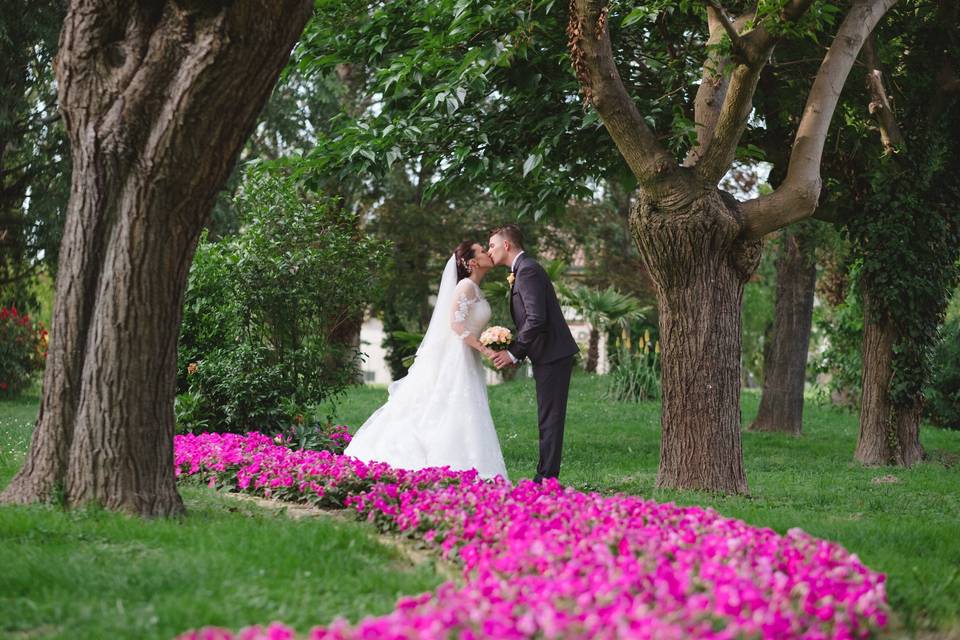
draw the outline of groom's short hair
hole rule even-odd
[[[520,228],[515,224],[507,224],[502,226],[498,227],[491,231],[490,236],[499,235],[510,242],[511,245],[519,249],[524,250],[524,243],[523,234]]]

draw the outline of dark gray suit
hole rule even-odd
[[[540,449],[540,456],[535,481],[550,477],[558,478],[560,466],[567,400],[575,355],[580,351],[566,323],[553,286],[546,272],[541,265],[524,253],[518,257],[513,271],[515,278],[511,293],[510,312],[517,328],[516,337],[508,349],[518,362],[528,357],[532,363],[537,395]]]

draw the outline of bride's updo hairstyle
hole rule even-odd
[[[456,260],[457,272],[457,280],[459,281],[470,276],[471,270],[469,266],[469,261],[475,257],[475,253],[473,248],[476,243],[471,240],[465,240],[458,245],[454,252]]]

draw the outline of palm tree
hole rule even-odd
[[[627,336],[633,322],[643,319],[649,307],[643,307],[638,299],[628,294],[621,293],[612,286],[602,290],[582,286],[573,288],[560,287],[560,292],[566,304],[579,312],[591,326],[586,371],[592,373],[596,372],[599,355],[599,339],[602,331],[617,325]]]

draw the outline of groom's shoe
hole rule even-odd
[[[538,474],[537,475],[536,474],[532,480],[532,481],[537,484],[542,484],[544,478]]]

